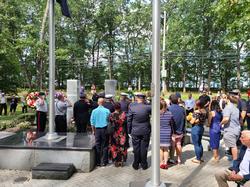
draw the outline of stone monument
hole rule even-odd
[[[67,97],[72,104],[73,105],[74,105],[75,102],[79,100],[80,88],[80,81],[78,80],[67,80]],[[72,107],[67,108],[67,124],[69,124],[73,116],[73,106]]]
[[[104,87],[105,85],[105,95],[110,95],[115,96],[117,81],[118,80],[105,80]]]

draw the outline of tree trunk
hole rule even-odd
[[[207,82],[208,86],[208,90],[210,90],[210,86],[211,78],[211,68],[212,70],[211,66],[209,69],[208,67],[208,81]]]
[[[37,81],[38,89],[41,90],[42,90],[43,86],[43,67],[44,59],[43,55],[44,51],[43,49],[38,49],[36,61],[37,71],[38,69],[37,76],[38,76]],[[47,2],[45,10],[43,17],[41,28],[39,42],[41,44],[43,43],[45,34],[45,30],[46,20],[48,16],[49,6],[49,0],[47,0]]]
[[[169,62],[167,62],[167,73],[166,86],[166,92],[169,92],[170,90],[170,85],[171,71],[171,63]]]
[[[100,50],[100,41],[99,39],[97,46],[97,50],[96,63],[97,68],[99,65],[99,56],[100,52],[99,54]]]
[[[141,74],[138,78],[138,91],[141,91]]]
[[[240,51],[241,49],[238,42],[237,43],[237,58],[236,62],[237,70],[237,89],[240,89]]]
[[[182,80],[183,84],[183,92],[186,93],[186,72],[187,71],[183,70],[183,76]]]
[[[198,83],[199,79],[198,74],[198,70],[197,65],[198,67],[197,62],[196,60],[195,65],[195,69],[194,67],[195,71],[195,88],[198,89]]]
[[[96,38],[94,38],[94,40],[93,45],[91,50],[92,60],[92,65],[94,68],[95,64],[95,44],[96,46],[95,42]]]
[[[109,66],[109,74],[108,72],[109,76],[110,81],[112,78],[112,59],[111,61],[112,57],[110,56],[109,55],[108,60],[109,64],[108,62]]]

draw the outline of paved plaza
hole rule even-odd
[[[37,180],[31,179],[31,171],[1,170],[0,171],[0,186],[8,187],[12,186],[29,187],[27,186],[42,187],[71,187],[69,186],[75,187],[79,186],[88,187],[129,187],[130,182],[133,181],[133,185],[134,184],[149,180],[151,176],[151,166],[149,169],[145,170],[140,169],[136,171],[132,168],[131,164],[133,159],[132,148],[129,148],[128,159],[126,165],[122,168],[116,168],[111,164],[106,167],[100,167],[95,169],[89,173],[76,173],[68,180]],[[183,152],[184,164],[170,167],[168,170],[161,170],[161,181],[165,183],[167,187],[168,186],[175,187],[179,186],[186,187],[216,187],[217,185],[216,181],[214,177],[214,173],[220,169],[227,168],[230,163],[223,154],[223,151],[220,152],[222,156],[220,162],[216,164],[211,160],[212,156],[212,152],[207,150],[208,141],[203,141],[204,145],[204,158],[205,162],[203,164],[199,165],[192,163],[191,160],[194,156],[194,152],[193,145],[189,144],[184,147]],[[149,150],[148,158],[150,164],[151,152]],[[230,187],[236,186],[235,183],[230,183]]]

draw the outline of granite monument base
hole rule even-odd
[[[46,134],[38,134],[36,139],[31,142],[26,140],[26,132],[12,135],[0,139],[0,169],[9,169],[26,170],[30,170],[41,163],[69,163],[73,164],[78,171],[85,172],[89,172],[93,170],[95,166],[95,146],[94,138],[91,136],[83,133],[79,134],[74,133],[60,134],[58,139],[51,141],[46,141],[42,137]]]

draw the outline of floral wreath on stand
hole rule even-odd
[[[30,108],[35,108],[35,103],[39,95],[39,92],[30,92],[27,96],[26,98],[27,104]]]

